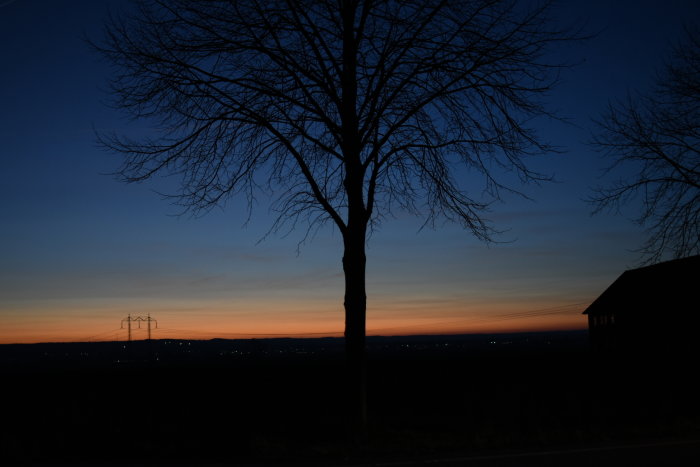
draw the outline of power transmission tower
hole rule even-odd
[[[157,321],[149,316],[151,315],[149,314],[148,314],[146,319],[148,328],[148,339],[150,342],[151,338],[151,322],[153,322],[155,323],[155,327],[157,330]]]
[[[121,327],[119,328],[123,329],[124,325],[124,321],[127,321],[128,329],[128,340],[130,343],[131,339],[131,325],[132,319],[130,313],[127,317],[127,318],[121,320]]]
[[[125,328],[124,327],[124,322],[127,321],[128,337],[128,341],[131,342],[132,335],[131,330],[132,329],[131,324],[132,322],[136,322],[140,330],[141,327],[141,322],[147,322],[148,336],[148,340],[151,341],[151,323],[155,323],[155,329],[157,329],[157,320],[151,318],[149,313],[146,317],[139,316],[133,317],[129,314],[127,317],[121,320],[121,329]]]

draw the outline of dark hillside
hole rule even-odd
[[[369,372],[370,439],[364,450],[349,452],[345,443],[342,341],[336,339],[236,341],[181,341],[137,342],[124,349],[124,343],[62,344],[2,347],[3,397],[8,403],[1,422],[2,460],[43,462],[174,461],[271,463],[294,460],[319,461],[425,455],[584,446],[592,443],[681,437],[696,433],[700,427],[697,386],[686,369],[646,362],[609,362],[589,354],[585,332],[502,336],[438,336],[371,338]]]

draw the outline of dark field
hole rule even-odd
[[[670,358],[606,358],[589,353],[585,332],[502,336],[445,336],[370,339],[368,375],[369,439],[360,447],[348,444],[345,421],[342,341],[336,339],[233,341],[168,341],[112,343],[0,346],[3,406],[0,434],[0,462],[84,462],[235,463],[264,464],[288,462],[336,465],[422,458],[460,456],[685,439],[700,435],[700,404],[694,367]]]

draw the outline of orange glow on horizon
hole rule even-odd
[[[112,307],[95,312],[89,309],[53,310],[49,312],[7,313],[0,323],[0,344],[54,342],[127,341],[127,324],[120,321],[130,313],[133,317],[149,315],[158,322],[153,324],[150,335],[154,339],[183,339],[204,340],[216,338],[238,339],[280,337],[343,337],[344,319],[342,309],[335,311],[325,303],[317,303],[313,306],[287,305],[285,312],[273,311],[272,305],[252,307],[250,312],[241,312],[224,305],[210,303],[211,307],[200,309],[179,304],[180,308],[159,303],[123,311]],[[477,313],[472,305],[430,307],[430,312],[407,308],[400,310],[387,305],[368,309],[367,335],[471,334],[528,332],[566,330],[582,330],[587,328],[587,321],[581,313],[585,307],[582,303],[559,305],[531,304],[481,304]],[[132,322],[132,340],[147,339],[147,324],[141,321],[140,326]]]

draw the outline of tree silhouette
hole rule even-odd
[[[135,14],[112,17],[106,24],[106,40],[97,47],[115,68],[111,88],[115,106],[138,118],[154,119],[161,133],[152,139],[135,140],[117,136],[101,136],[105,146],[126,156],[119,174],[128,182],[139,182],[161,173],[177,174],[183,183],[175,201],[191,210],[207,210],[234,195],[244,196],[250,208],[258,191],[274,194],[273,208],[279,214],[272,230],[292,228],[302,220],[310,230],[329,222],[342,233],[344,252],[342,263],[345,276],[345,336],[349,367],[350,405],[356,427],[364,427],[366,416],[365,389],[366,243],[369,231],[397,209],[419,215],[430,225],[440,218],[459,223],[481,240],[490,240],[495,231],[483,214],[504,192],[519,193],[516,188],[501,181],[503,173],[515,174],[523,182],[539,182],[548,178],[526,166],[525,158],[551,149],[527,126],[533,117],[548,115],[540,100],[555,82],[558,67],[544,56],[549,45],[569,38],[563,31],[550,27],[547,4],[527,7],[520,2],[495,0],[453,1],[333,0],[275,0],[203,1],[179,0],[142,2]]]
[[[613,159],[609,171],[625,170],[634,175],[619,180],[610,186],[598,189],[591,201],[596,205],[596,212],[608,208],[618,209],[639,195],[644,205],[636,221],[647,227],[648,237],[641,250],[647,262],[657,261],[668,251],[676,258],[700,253],[700,30],[687,31],[685,42],[676,47],[671,60],[656,80],[655,85],[648,95],[642,95],[611,105],[598,123],[599,130],[593,141],[597,148]]]

